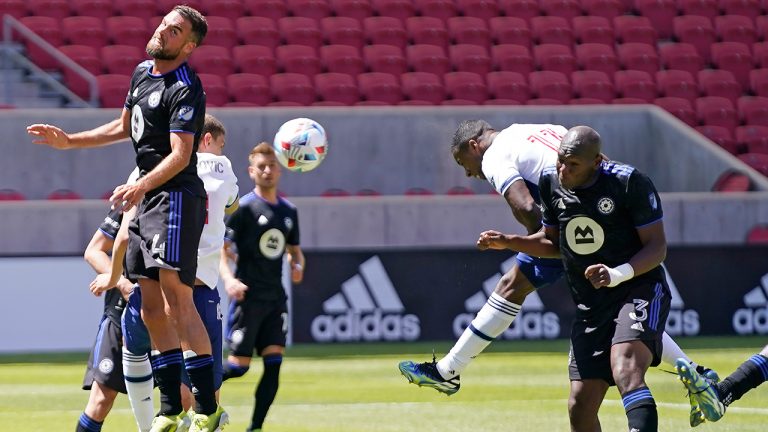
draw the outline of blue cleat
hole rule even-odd
[[[455,393],[460,389],[460,375],[447,380],[442,377],[436,367],[436,362],[433,356],[433,362],[416,363],[409,361],[400,362],[398,367],[402,375],[406,377],[410,383],[413,383],[419,386],[431,387],[442,393],[450,396]]]
[[[679,378],[688,390],[692,405],[690,421],[692,427],[702,423],[702,418],[708,421],[713,422],[718,421],[725,414],[725,407],[721,402],[710,378],[719,378],[713,370],[705,371],[703,375],[692,368],[688,362],[683,359],[677,359],[675,368]],[[700,415],[694,413],[694,409],[698,409]]]

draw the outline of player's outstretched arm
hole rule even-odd
[[[291,270],[291,279],[293,283],[301,283],[303,279],[303,275],[305,268],[305,259],[302,251],[299,245],[287,245],[286,247],[288,264]]]
[[[130,125],[130,113],[124,108],[121,117],[101,126],[91,130],[70,134],[55,126],[46,124],[34,124],[27,126],[27,132],[34,137],[33,142],[35,144],[47,145],[56,149],[91,148],[111,144],[129,137]]]
[[[560,258],[560,252],[556,241],[551,240],[557,238],[557,227],[545,227],[545,229],[533,234],[526,236],[522,236],[511,234],[504,234],[498,231],[490,230],[482,232],[477,242],[477,247],[482,250],[494,249],[499,250],[508,249],[543,258]],[[547,230],[554,231],[547,234]]]
[[[524,181],[514,181],[505,192],[504,197],[511,209],[516,220],[524,226],[529,234],[533,234],[539,231],[541,227],[541,215],[540,210],[530,193]]]

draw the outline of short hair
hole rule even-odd
[[[214,137],[219,137],[226,134],[224,126],[219,119],[210,114],[206,114],[204,120],[204,124],[200,136],[204,136],[206,133],[210,133]]]
[[[453,152],[463,151],[471,140],[477,140],[488,131],[495,131],[488,122],[484,120],[465,120],[460,123],[454,134],[451,148]]]
[[[197,10],[187,5],[176,5],[172,10],[178,13],[185,19],[183,20],[190,22],[193,39],[197,46],[201,45],[208,31],[208,25],[204,16]]]
[[[249,163],[253,163],[253,161],[257,155],[262,155],[274,157],[276,156],[274,148],[270,144],[265,141],[262,141],[255,146],[250,152],[248,157]]]

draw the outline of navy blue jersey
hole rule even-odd
[[[584,275],[586,268],[594,264],[602,264],[613,267],[626,263],[643,247],[636,228],[661,222],[663,215],[660,198],[650,179],[631,166],[615,162],[602,162],[596,182],[588,187],[568,191],[560,185],[556,167],[547,168],[542,173],[539,184],[542,200],[543,225],[559,227],[559,245],[566,269],[566,274],[572,294],[580,312],[591,311],[595,313],[600,309],[614,303],[625,296],[628,288],[636,283],[664,280],[664,273],[660,266],[629,281],[612,288],[595,289]]]
[[[125,302],[120,291],[116,288],[109,288],[104,294],[104,315],[119,327],[123,310],[125,306]],[[102,233],[110,239],[114,240],[119,230],[122,218],[122,212],[118,210],[111,210],[105,218],[99,228]]]
[[[142,176],[153,169],[166,157],[171,153],[170,132],[194,134],[194,143],[188,166],[158,189],[183,186],[193,193],[205,196],[203,184],[197,175],[197,160],[196,153],[205,115],[206,99],[200,79],[185,62],[175,70],[162,75],[153,75],[152,70],[154,63],[151,59],[138,64],[132,75],[129,91],[126,97],[125,108],[131,112],[131,137],[136,153],[136,161]]]
[[[240,206],[231,216],[227,222],[227,237],[237,248],[238,259],[235,276],[249,288],[246,292],[246,301],[253,300],[266,301],[285,300],[286,296],[282,283],[282,260],[286,245],[299,245],[299,226],[297,210],[295,206],[283,198],[279,198],[276,204],[269,203],[252,191],[240,199]]]

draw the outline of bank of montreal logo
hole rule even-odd
[[[752,289],[744,295],[743,300],[746,308],[740,308],[733,314],[732,321],[733,328],[737,333],[742,335],[757,334],[763,335],[768,333],[768,273],[763,275],[758,286]]]
[[[560,327],[559,318],[555,313],[547,311],[538,293],[534,291],[526,297],[520,312],[510,328],[503,332],[499,338],[508,339],[550,339],[557,338],[560,333]],[[684,310],[684,303],[674,282],[671,278],[669,271],[666,271],[666,278],[672,295],[671,304],[666,330],[669,335],[698,335],[700,330],[698,313],[694,310]],[[453,330],[455,337],[459,337],[485,303],[495,288],[502,275],[511,269],[514,264],[514,257],[501,263],[501,273],[497,273],[484,281],[482,290],[468,298],[465,302],[465,308],[468,312],[455,317],[453,324]]]
[[[359,266],[359,273],[342,283],[341,291],[323,302],[324,314],[313,318],[311,325],[311,333],[314,340],[321,342],[339,341],[343,342],[362,341],[413,341],[420,337],[420,322],[418,317],[412,314],[405,314],[405,309],[379,257],[373,256]]]

